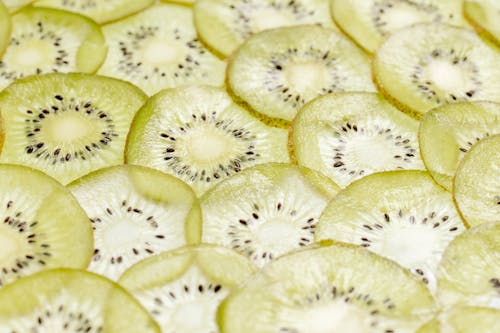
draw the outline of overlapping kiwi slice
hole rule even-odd
[[[500,3],[495,0],[465,0],[463,5],[465,17],[470,21],[480,34],[491,40],[495,43],[500,46]]]
[[[2,0],[10,12],[15,12],[24,7],[25,6],[26,6],[33,2],[35,0]]]
[[[10,36],[11,30],[11,22],[10,15],[8,11],[6,6],[0,1],[0,56],[2,55],[6,47],[7,47]]]
[[[304,25],[270,30],[253,35],[236,51],[230,62],[228,70],[228,81],[230,88],[234,94],[248,104],[256,111],[268,117],[283,119],[289,121],[293,119],[299,108],[317,96],[329,93],[343,91],[374,91],[371,79],[368,58],[353,44],[349,40],[333,30],[311,25]]]
[[[435,180],[449,191],[452,191],[452,183],[458,164],[474,144],[486,137],[500,133],[500,104],[489,102],[466,102],[443,105],[426,113],[420,125],[419,139],[422,156],[427,168]]]
[[[219,331],[216,320],[216,312],[219,304],[254,272],[254,266],[244,257],[230,250],[210,245],[201,245],[194,247],[185,247],[158,255],[144,260],[131,267],[120,279],[119,283],[134,295],[157,321],[163,332],[194,333],[214,333]]]
[[[500,311],[489,308],[465,306],[461,307],[455,307],[440,314],[438,319],[433,319],[418,329],[416,333],[475,333],[479,332],[484,333],[495,333],[500,331]]]
[[[500,53],[483,43],[479,37],[470,30],[437,23],[431,24],[418,24],[406,29],[396,32],[389,37],[376,52],[373,67],[375,81],[383,94],[407,112],[418,118],[432,108],[448,103],[485,100],[500,102],[498,92],[500,88]]]
[[[293,145],[293,153],[299,164],[322,172],[343,187],[355,180],[375,172],[402,169],[424,169],[420,156],[417,136],[418,122],[396,109],[379,95],[374,93],[336,93],[322,96],[305,105],[297,115],[293,123],[291,138]]]

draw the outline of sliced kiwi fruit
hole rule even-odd
[[[3,2],[11,13],[17,11],[33,2],[35,0],[2,0]]]
[[[148,166],[173,175],[182,179],[193,187],[198,194],[202,194],[218,182],[250,166],[268,162],[289,162],[287,147],[287,131],[265,125],[247,113],[245,109],[235,104],[223,89],[206,86],[192,86],[166,90],[151,98],[137,114],[133,122],[128,139],[126,157],[127,163]]]
[[[421,278],[433,292],[436,286],[436,271],[443,252],[450,241],[464,231],[465,227],[454,205],[452,195],[436,184],[427,172],[404,170],[375,173],[354,182],[336,196],[328,205],[321,216],[316,233],[316,240],[325,240],[329,239],[356,244],[397,262],[408,269],[416,276]]]
[[[480,34],[484,36],[500,46],[500,3],[496,0],[465,0],[463,5],[464,11],[464,15]]]
[[[55,73],[46,75],[34,76],[16,81],[0,94],[0,105],[6,126],[5,144],[0,156],[0,162],[26,165],[41,170],[65,184],[70,182],[94,170],[104,167],[123,163],[123,155],[126,138],[132,119],[136,111],[147,99],[146,95],[136,87],[129,83],[111,78],[85,74],[72,73],[68,74]]]
[[[101,276],[81,270],[67,269],[55,269],[38,273],[22,279],[0,290],[0,332],[13,333],[35,332],[40,333],[72,332],[103,333],[160,333],[160,329],[140,304],[120,286]]]
[[[419,140],[422,157],[427,168],[435,180],[449,191],[452,191],[452,184],[456,169],[459,163],[472,146],[482,139],[491,135],[500,134],[500,104],[491,102],[463,102],[443,105],[426,113],[420,125]]]
[[[370,75],[370,67],[368,59],[357,47],[346,38],[333,30],[311,25],[295,26],[268,30],[251,36],[233,55],[228,68],[228,81],[230,88],[236,97],[247,103],[256,111],[268,117],[283,119],[289,121],[293,119],[298,109],[317,96],[329,93],[343,91],[374,91]]]
[[[417,136],[418,122],[395,108],[378,94],[372,93],[339,93],[320,96],[303,107],[294,120],[291,135],[294,155],[299,164],[322,172],[343,187],[355,180],[375,172],[402,169],[424,169],[420,156]]]
[[[228,249],[209,245],[201,245],[196,247],[190,246],[157,255],[139,262],[126,271],[118,282],[136,297],[156,320],[164,332],[193,333],[211,333],[219,331],[216,320],[216,312],[219,305],[228,294],[237,289],[254,271],[254,266],[244,257]]]
[[[22,277],[39,271],[57,267],[86,268],[91,258],[93,246],[93,240],[91,226],[85,213],[68,190],[53,179],[39,171],[18,165],[0,164],[0,186],[2,190],[0,194],[0,288]],[[0,301],[0,308],[6,303]]]
[[[467,29],[436,23],[430,24],[419,24],[393,33],[381,46],[376,52],[373,64],[374,78],[381,92],[405,111],[418,118],[432,108],[445,104],[457,102],[485,100],[500,102],[498,91],[500,90],[500,53],[483,43],[475,33]]]
[[[491,333],[496,333],[500,331],[500,310],[480,307],[462,306],[464,307],[455,307],[441,314],[439,319],[433,319],[418,329],[416,333]]]
[[[107,58],[98,73],[126,80],[137,85],[150,95],[154,94],[165,88],[171,88],[193,84],[204,84],[223,87],[225,74],[225,62],[219,59],[205,48],[198,39],[192,20],[192,10],[185,6],[173,4],[157,4],[140,13],[103,27],[104,32],[109,48]]]
[[[8,44],[10,36],[11,30],[11,22],[10,15],[8,11],[6,6],[0,1],[0,56],[2,55],[4,51]]]
[[[453,194],[459,210],[465,220],[470,226],[474,226],[491,221],[500,221],[500,134],[481,140],[465,156],[459,165],[455,176]]]

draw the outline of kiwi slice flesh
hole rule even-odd
[[[34,1],[35,0],[2,0],[5,5],[11,13],[15,12],[28,5]]]
[[[424,169],[420,156],[417,136],[418,122],[396,109],[379,95],[374,93],[338,93],[325,95],[317,98],[303,107],[294,119],[291,137],[293,141],[293,149],[294,155],[299,164],[322,172],[343,187],[355,180],[375,172],[402,169]]]
[[[0,222],[0,288],[24,276],[43,270],[60,267],[85,268],[88,264],[91,258],[93,246],[93,239],[91,226],[85,213],[68,190],[51,178],[41,172],[23,166],[4,164],[0,164],[0,171]],[[0,307],[6,303],[0,301]]]
[[[484,139],[480,141],[467,153],[458,167],[455,177],[454,182],[453,194],[459,210],[465,220],[470,226],[474,226],[491,221],[500,221],[500,134]]]
[[[465,0],[463,6],[465,16],[478,31],[482,35],[491,40],[499,46],[500,46],[500,3],[495,0]]]
[[[26,332],[49,333],[55,332],[122,333],[160,333],[159,328],[141,305],[128,293],[120,286],[98,275],[81,270],[67,269],[55,269],[38,273],[22,279],[0,290],[0,332],[12,333],[17,332]]]
[[[193,333],[211,333],[219,331],[216,320],[216,312],[219,305],[228,294],[233,291],[249,277],[255,270],[254,266],[244,257],[228,249],[209,245],[189,246],[163,253],[139,262],[126,271],[118,282],[137,298],[155,319],[164,332]]]
[[[395,261],[408,269],[416,276],[421,278],[433,292],[436,286],[436,271],[443,252],[450,241],[465,229],[459,214],[455,208],[451,194],[435,183],[427,172],[404,170],[375,173],[354,182],[338,194],[328,205],[321,216],[316,233],[316,240],[324,240],[331,239],[360,245],[377,254]]]
[[[293,119],[298,109],[317,96],[329,93],[343,91],[374,91],[370,73],[370,67],[368,59],[359,49],[346,38],[333,30],[311,25],[280,28],[261,32],[250,37],[233,55],[228,68],[228,83],[234,95],[247,103],[256,111],[268,117],[284,119],[289,121]]]
[[[2,55],[6,47],[7,47],[10,36],[11,30],[11,22],[10,15],[8,11],[6,6],[0,1],[0,56]]]
[[[432,108],[445,104],[459,102],[485,100],[500,102],[498,92],[500,88],[500,54],[482,42],[480,38],[473,32],[467,29],[436,23],[431,24],[419,24],[393,33],[376,52],[373,64],[374,78],[381,92],[388,98],[415,117],[419,118]]]
[[[198,194],[202,194],[218,182],[250,166],[268,162],[289,162],[287,147],[287,131],[265,125],[247,113],[246,109],[235,104],[223,89],[206,86],[192,86],[166,90],[151,98],[137,114],[133,122],[128,139],[126,157],[128,163],[147,166],[173,175],[180,178],[192,186]]]
[[[419,140],[422,157],[427,168],[436,182],[452,192],[452,183],[458,164],[474,144],[486,137],[496,134],[500,134],[500,104],[491,102],[465,102],[444,105],[426,113],[420,125]]]
[[[106,59],[99,71],[100,74],[127,80],[137,85],[151,96],[163,89],[193,84],[204,84],[223,87],[225,74],[225,62],[219,59],[205,48],[198,39],[192,20],[192,9],[185,6],[172,4],[157,4],[140,13],[103,27],[103,31],[109,46],[109,51]]]
[[[500,311],[495,309],[480,307],[462,306],[464,307],[455,307],[441,314],[439,319],[433,319],[418,329],[416,333],[475,333],[479,332],[484,333],[496,333],[500,331]]]

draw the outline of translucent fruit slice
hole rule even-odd
[[[26,6],[33,2],[35,0],[2,0],[3,2],[11,13],[17,11],[25,6]]]
[[[412,332],[431,315],[434,307],[432,298],[423,283],[415,279],[405,270],[395,263],[373,254],[359,247],[344,245],[333,245],[314,249],[305,250],[285,256],[271,263],[239,290],[228,297],[219,310],[221,332],[258,332],[262,333],[281,332],[285,333],[296,332],[320,333],[333,332],[371,332],[376,333],[399,332]]]
[[[500,3],[496,0],[465,0],[463,6],[465,16],[478,31],[480,33],[500,46]]]
[[[419,135],[420,147],[424,163],[436,182],[451,192],[452,184],[456,169],[459,163],[472,146],[482,139],[491,135],[500,134],[500,104],[489,102],[478,102],[468,103],[464,102],[445,105],[434,109],[426,113],[421,123]]]
[[[199,242],[201,224],[199,206],[195,195],[191,188],[178,179],[155,170],[137,166],[123,165],[99,170],[89,174],[70,184],[69,188],[86,212],[94,228],[95,248],[89,270],[115,280],[129,267],[142,259],[163,251],[173,249],[188,243],[195,243]]]
[[[374,93],[340,93],[321,96],[304,106],[298,114],[294,121],[292,130],[293,152],[299,164],[320,171],[329,177],[342,187],[346,186],[354,180],[375,172],[402,169],[424,169],[419,152],[417,133],[418,127],[418,122],[396,109],[379,95]]]
[[[0,287],[12,282],[19,278],[42,270],[59,267],[86,268],[91,258],[93,242],[91,226],[86,215],[69,191],[53,179],[38,171],[22,166],[4,164],[0,166],[0,224]],[[0,302],[0,306],[15,303],[12,299],[8,302]]]
[[[128,163],[148,166],[173,175],[182,179],[193,187],[199,195],[220,181],[251,166],[268,162],[288,162],[287,139],[287,131],[265,125],[248,114],[247,110],[235,104],[223,89],[205,86],[194,86],[163,91],[152,98],[138,113],[132,125],[128,140],[126,159]]]
[[[430,109],[444,104],[465,101],[489,100],[495,102],[500,102],[498,91],[500,90],[500,54],[482,42],[480,38],[473,32],[469,30],[448,25],[435,23],[436,24],[418,24],[408,28],[400,30],[389,37],[376,52],[373,65],[375,81],[383,94],[414,116],[419,118]]]
[[[159,328],[154,321],[134,298],[118,285],[100,276],[85,271],[66,269],[57,269],[38,273],[22,279],[0,291],[0,332],[27,332],[48,333],[63,332],[112,333],[160,333]]]
[[[496,135],[484,139],[477,143],[464,157],[457,170],[455,177],[453,194],[459,210],[467,223],[471,226],[475,226],[484,223],[492,221],[500,221],[500,135]]]
[[[347,39],[335,31],[317,26],[305,26],[289,27],[270,30],[253,35],[235,52],[230,62],[228,70],[228,81],[231,91],[258,112],[268,117],[292,120],[300,107],[317,96],[333,92],[346,91],[375,91],[371,79],[369,60],[358,48]]]
[[[408,269],[415,275],[420,278],[434,291],[436,286],[436,272],[443,253],[449,242],[462,232],[465,228],[454,205],[451,194],[435,183],[427,172],[421,171],[405,171],[378,172],[354,182],[336,196],[328,205],[321,216],[316,235],[316,240],[324,240],[331,239],[360,245],[382,256],[392,259]]]
[[[500,311],[489,308],[475,307],[455,307],[441,315],[439,321],[438,319],[434,319],[419,328],[416,333],[475,333],[479,332],[484,333],[496,333],[500,331]]]
[[[8,44],[10,36],[11,30],[11,18],[6,6],[0,1],[0,56],[2,55],[4,51]]]
[[[254,272],[254,266],[244,257],[228,249],[207,245],[202,245],[195,247],[185,247],[146,259],[133,266],[120,278],[119,283],[136,297],[156,320],[164,332],[193,333],[210,333],[219,331],[216,320],[216,312],[219,304]]]

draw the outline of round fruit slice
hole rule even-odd
[[[11,30],[11,19],[8,11],[4,4],[0,1],[0,56],[2,55],[9,42]]]
[[[374,78],[382,93],[399,105],[406,111],[418,118],[434,107],[453,102],[485,100],[500,102],[500,96],[498,92],[500,88],[500,54],[482,42],[476,34],[466,29],[435,23],[437,24],[418,24],[395,33],[388,38],[376,52],[374,62]]]
[[[282,257],[269,265],[254,277],[239,291],[229,296],[219,310],[221,332],[258,332],[262,333],[281,332],[285,333],[364,332],[382,333],[393,332],[412,332],[431,315],[434,307],[433,300],[423,283],[415,279],[397,264],[368,252],[362,248],[345,245],[334,245],[307,250]],[[366,274],[367,267],[370,273]]]
[[[5,145],[0,158],[0,162],[22,164],[41,170],[65,184],[94,170],[104,167],[123,163],[123,155],[126,138],[132,119],[136,111],[145,101],[147,97],[136,87],[128,83],[110,78],[81,74],[49,74],[40,76],[34,76],[15,82],[0,94],[0,106],[6,125]]]
[[[192,84],[205,84],[217,86],[222,86],[224,82],[225,70],[225,62],[219,59],[208,51],[198,40],[192,20],[192,10],[185,6],[170,4],[158,4],[140,13],[115,23],[105,26],[103,30],[109,47],[109,51],[105,62],[99,71],[100,74],[115,77],[129,81],[137,85],[151,96],[163,89]]]
[[[375,172],[402,169],[424,169],[419,152],[417,134],[418,122],[399,111],[377,94],[371,93],[339,93],[322,96],[305,105],[294,120],[291,137],[293,141],[293,152],[299,164],[322,172],[343,187],[355,180]]]
[[[492,221],[500,221],[500,134],[483,139],[478,143],[467,153],[457,169],[454,184],[454,197],[459,210],[467,223],[471,226],[475,226],[484,223]]]
[[[86,215],[69,191],[53,179],[38,171],[21,166],[2,164],[0,168],[0,229],[0,287],[12,282],[20,277],[42,270],[59,267],[86,268],[91,258],[93,241],[91,226]],[[11,299],[8,303],[0,301],[0,306],[15,303]]]
[[[139,111],[132,125],[127,143],[126,159],[128,163],[148,166],[173,175],[182,179],[193,187],[197,193],[201,194],[218,182],[250,166],[268,162],[288,162],[287,139],[287,131],[265,125],[251,115],[243,108],[234,103],[223,89],[205,86],[195,86],[167,90],[156,95]]]
[[[90,73],[95,72],[104,60],[106,52],[105,40],[98,25],[91,20],[80,15],[54,9],[36,8],[27,7],[12,17],[12,28],[11,41],[0,62],[0,90],[19,78],[35,74],[58,72],[79,72]]]
[[[455,208],[451,195],[433,181],[428,173],[421,171],[405,171],[375,173],[355,182],[339,193],[329,204],[321,216],[316,235],[317,240],[331,239],[360,245],[384,257],[394,260],[420,278],[434,291],[436,286],[436,271],[444,250],[450,241],[462,232],[465,228]]]
[[[94,229],[95,249],[89,270],[115,280],[129,267],[146,257],[190,243],[199,242],[201,224],[199,206],[195,195],[191,188],[175,177],[150,169],[138,166],[124,165],[99,170],[89,174],[70,184],[69,188],[75,196],[89,217]]]
[[[118,282],[136,297],[156,320],[164,332],[195,333],[207,333],[219,331],[216,321],[216,312],[219,305],[228,294],[233,291],[249,277],[254,271],[254,266],[244,257],[228,249],[207,245],[201,245],[197,247],[185,247],[146,259],[138,263],[125,272]]]
[[[375,91],[371,81],[369,60],[353,43],[335,31],[317,26],[310,25],[275,29],[259,33],[249,38],[234,54],[228,68],[228,80],[230,87],[235,95],[240,98],[258,112],[268,117],[292,120],[300,107],[317,96],[333,92],[346,91]]]
[[[466,0],[464,3],[464,12],[465,16],[478,31],[480,33],[500,46],[500,2],[493,0]]]
[[[154,321],[133,297],[126,292],[122,287],[100,276],[85,271],[65,269],[57,269],[39,273],[22,279],[0,291],[0,332],[28,332],[47,333],[51,332],[124,333],[160,333],[159,328]]]
[[[28,5],[34,1],[35,0],[2,0],[3,2],[11,13],[17,11],[23,7]]]
[[[456,307],[442,314],[440,320],[435,319],[427,323],[419,329],[416,333],[475,333],[479,332],[484,333],[496,333],[500,331],[500,311],[488,308],[476,307]]]
[[[426,113],[421,123],[419,137],[421,153],[427,168],[436,182],[450,191],[452,190],[452,181],[459,163],[472,146],[485,137],[500,133],[500,104],[489,102],[475,102],[473,103],[457,103],[445,105],[434,109]]]

